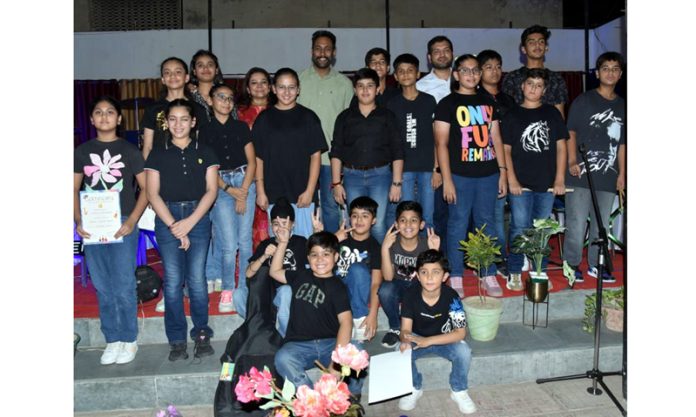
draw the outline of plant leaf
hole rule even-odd
[[[282,391],[282,399],[287,402],[291,401],[295,393],[295,387],[293,383],[288,379],[286,379],[283,386]]]
[[[279,406],[281,403],[275,400],[271,401],[259,406],[259,408],[265,410]]]

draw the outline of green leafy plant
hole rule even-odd
[[[613,289],[607,289],[602,292],[602,307],[606,308],[622,310],[624,308],[625,296],[624,286]],[[593,333],[595,326],[596,298],[596,293],[586,295],[584,315],[582,322],[582,329],[589,333]],[[605,319],[607,313],[603,311],[601,316]]]
[[[544,257],[550,255],[551,249],[548,243],[551,236],[562,232],[566,229],[561,226],[559,222],[550,218],[545,219],[535,219],[532,227],[524,230],[524,232],[513,240],[511,250],[513,253],[524,254],[532,259],[538,275],[542,274],[542,262]]]
[[[474,233],[469,232],[467,240],[461,240],[459,249],[465,252],[465,264],[477,271],[479,278],[478,287],[479,297],[482,303],[486,301],[483,296],[481,271],[486,269],[496,262],[501,260],[500,245],[494,244],[497,239],[483,232],[487,224],[484,224],[480,229],[476,228]]]

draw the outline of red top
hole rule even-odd
[[[267,106],[263,106],[249,105],[251,106],[240,107],[237,112],[238,114],[238,119],[247,123],[249,128],[251,129],[256,119],[261,112],[266,109]]]

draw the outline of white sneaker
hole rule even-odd
[[[216,279],[214,282],[214,291],[217,292],[221,292],[222,290],[222,280],[220,279]]]
[[[398,405],[399,409],[404,411],[408,411],[412,410],[416,407],[418,399],[423,395],[423,390],[418,390],[414,388],[412,394],[403,397],[399,399]]]
[[[116,364],[125,364],[133,361],[136,355],[138,348],[137,341],[132,342],[122,342],[122,348],[116,359]]]
[[[368,339],[365,333],[366,327],[360,328],[361,323],[365,320],[367,316],[362,317],[353,319],[353,331],[352,338],[357,341],[364,341]]]
[[[163,295],[161,299],[157,304],[155,310],[157,312],[165,312],[165,299]]]
[[[529,271],[530,269],[530,263],[528,258],[526,257],[528,256],[524,256],[524,260],[523,264],[522,271]]]
[[[113,342],[107,344],[104,352],[101,357],[100,362],[103,365],[109,365],[115,363],[122,349],[123,342]]]
[[[215,282],[213,281],[207,281],[207,293],[210,294],[214,292]]]
[[[523,286],[521,280],[521,274],[519,273],[511,273],[507,279],[506,288],[513,291],[521,291],[523,290]]]
[[[475,404],[468,394],[468,390],[464,390],[456,392],[451,391],[450,398],[457,404],[459,409],[461,413],[466,414],[470,414],[475,413],[477,409]]]

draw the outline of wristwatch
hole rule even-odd
[[[223,186],[223,191],[225,191],[225,193],[230,186],[229,184],[225,184],[224,188]]]

